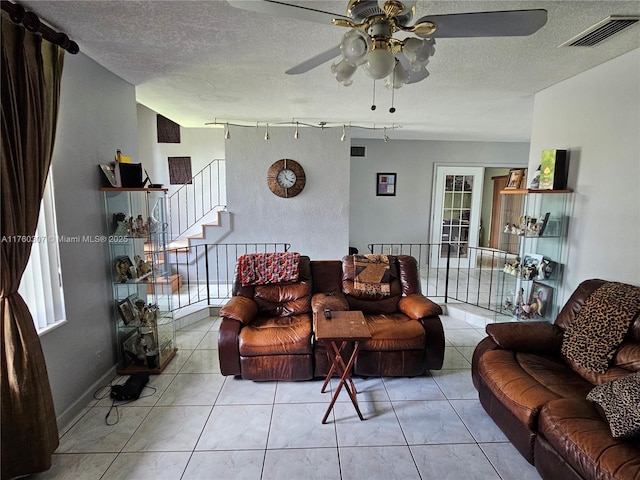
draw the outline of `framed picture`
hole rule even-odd
[[[396,173],[377,173],[376,194],[378,196],[396,196],[396,180],[397,178]]]
[[[136,317],[134,307],[133,307],[129,298],[118,302],[118,309],[123,322],[127,325],[135,321]]]
[[[523,178],[524,169],[510,169],[509,173],[506,186],[503,188],[508,189],[519,189]]]
[[[553,278],[557,275],[558,267],[557,263],[546,258],[544,258],[539,268],[538,273],[538,277],[536,278],[543,280],[547,280]]]
[[[536,254],[526,253],[524,256],[521,267],[521,277],[526,280],[532,280],[538,277],[539,271],[543,261],[543,256]]]
[[[544,284],[533,281],[529,299],[529,317],[534,318],[539,317],[544,318],[551,304],[552,298],[553,288]]]
[[[106,187],[118,187],[115,175],[114,166],[107,164],[100,164],[99,167],[103,175],[103,180],[102,185]],[[106,180],[106,182],[103,181]]]

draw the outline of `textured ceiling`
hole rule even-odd
[[[538,8],[548,9],[548,23],[536,34],[526,37],[442,39],[436,41],[436,52],[428,66],[430,77],[420,83],[407,85],[395,92],[396,113],[390,114],[391,94],[379,81],[376,90],[377,111],[371,111],[373,81],[362,72],[355,73],[353,86],[345,87],[334,79],[330,62],[299,76],[284,75],[287,69],[338,44],[346,29],[342,28],[235,9],[223,0],[197,1],[19,1],[77,42],[82,52],[136,87],[137,101],[186,127],[201,127],[215,119],[224,122],[323,122],[372,126],[399,126],[386,134],[393,138],[505,141],[525,141],[529,140],[534,93],[640,46],[640,24],[632,27],[594,48],[557,46],[612,14],[640,14],[640,1],[432,1],[418,0],[416,18],[436,14]],[[345,14],[347,0],[335,1],[290,1],[337,14]],[[352,137],[382,137],[382,131],[353,130]]]

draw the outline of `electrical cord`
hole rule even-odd
[[[147,398],[154,395],[157,391],[156,387],[145,385],[143,389],[150,389],[149,393],[145,395],[141,395],[136,399],[120,401],[113,399],[109,410],[105,416],[105,424],[109,426],[116,425],[119,421],[120,417],[119,414],[118,407],[132,403],[141,398]],[[99,401],[109,397],[111,397],[111,390],[114,385],[120,385],[117,383],[113,383],[121,377],[116,377],[111,380],[110,384],[105,386],[100,387],[94,392],[93,397],[94,399]],[[109,422],[109,418],[115,409],[116,420],[112,423]]]

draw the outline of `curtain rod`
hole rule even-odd
[[[57,32],[42,22],[38,16],[34,12],[26,11],[21,5],[12,3],[5,0],[1,0],[1,8],[8,13],[10,18],[14,23],[18,24],[22,23],[28,31],[41,34],[44,39],[54,44],[59,46],[72,54],[76,54],[80,51],[78,44],[70,39],[65,33]]]

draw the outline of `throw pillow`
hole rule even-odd
[[[614,282],[607,282],[597,289],[590,295],[572,323],[565,331],[561,350],[566,359],[581,366],[598,373],[605,373],[629,329],[631,322],[637,317],[640,310],[640,288],[630,285]]]
[[[595,387],[591,390],[587,396],[587,400],[597,403],[603,409],[613,436],[617,438],[640,437],[640,371],[606,383]]]

